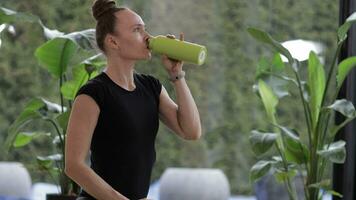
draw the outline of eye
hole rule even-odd
[[[139,29],[141,28],[137,27],[135,29],[134,27],[134,32],[137,32],[141,30]]]

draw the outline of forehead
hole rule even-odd
[[[144,25],[144,23],[142,19],[139,15],[134,12],[130,10],[124,10],[115,14],[118,19],[118,23],[122,26],[129,28],[135,25],[140,24]]]

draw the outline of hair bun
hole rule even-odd
[[[92,9],[92,13],[94,17],[97,21],[108,11],[112,9],[118,8],[116,6],[116,2],[113,0],[96,0],[93,4]]]

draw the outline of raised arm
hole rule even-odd
[[[177,104],[170,98],[165,88],[163,86],[160,96],[160,104],[159,108],[160,112],[160,118],[164,124],[172,130],[178,135],[183,138],[189,140],[195,140],[200,138],[201,134],[201,126],[199,114],[197,107],[189,89],[183,77],[182,79],[175,81],[174,84],[177,100],[176,98]]]
[[[100,110],[98,106],[92,98],[84,94],[81,94],[75,99],[71,113],[66,135],[65,158],[65,172],[68,176],[82,187],[87,192],[97,199],[102,200],[112,199],[115,200],[128,200],[128,199],[116,191],[99,176],[85,163],[86,156],[88,155],[90,145],[93,133],[96,126]]]
[[[170,98],[165,88],[163,86],[160,96],[160,106],[159,104],[160,117],[163,123],[180,136],[185,139],[192,140],[199,139],[201,135],[201,125],[199,113],[196,104],[184,77],[184,73],[182,70],[183,62],[169,59],[167,56],[162,56],[162,61],[170,77],[179,77],[178,79],[173,81],[177,99],[176,100],[177,104]],[[179,39],[184,41],[184,36],[182,32]],[[168,35],[169,38],[175,38],[171,35]]]

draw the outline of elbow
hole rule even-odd
[[[199,128],[199,130],[185,134],[184,133],[184,138],[185,140],[189,140],[192,141],[197,140],[201,138],[201,131]]]
[[[73,171],[69,164],[66,162],[64,171],[67,176],[71,178],[72,178],[72,176],[73,172],[71,171]]]
[[[191,140],[191,141],[200,139],[202,134],[200,122],[198,125],[193,128],[192,128],[188,130],[182,130],[183,134],[182,134],[184,139],[187,140]]]
[[[66,161],[64,171],[66,175],[72,179],[73,179],[74,174],[76,174],[76,171],[79,171],[75,169],[79,167],[76,167],[74,163]]]

